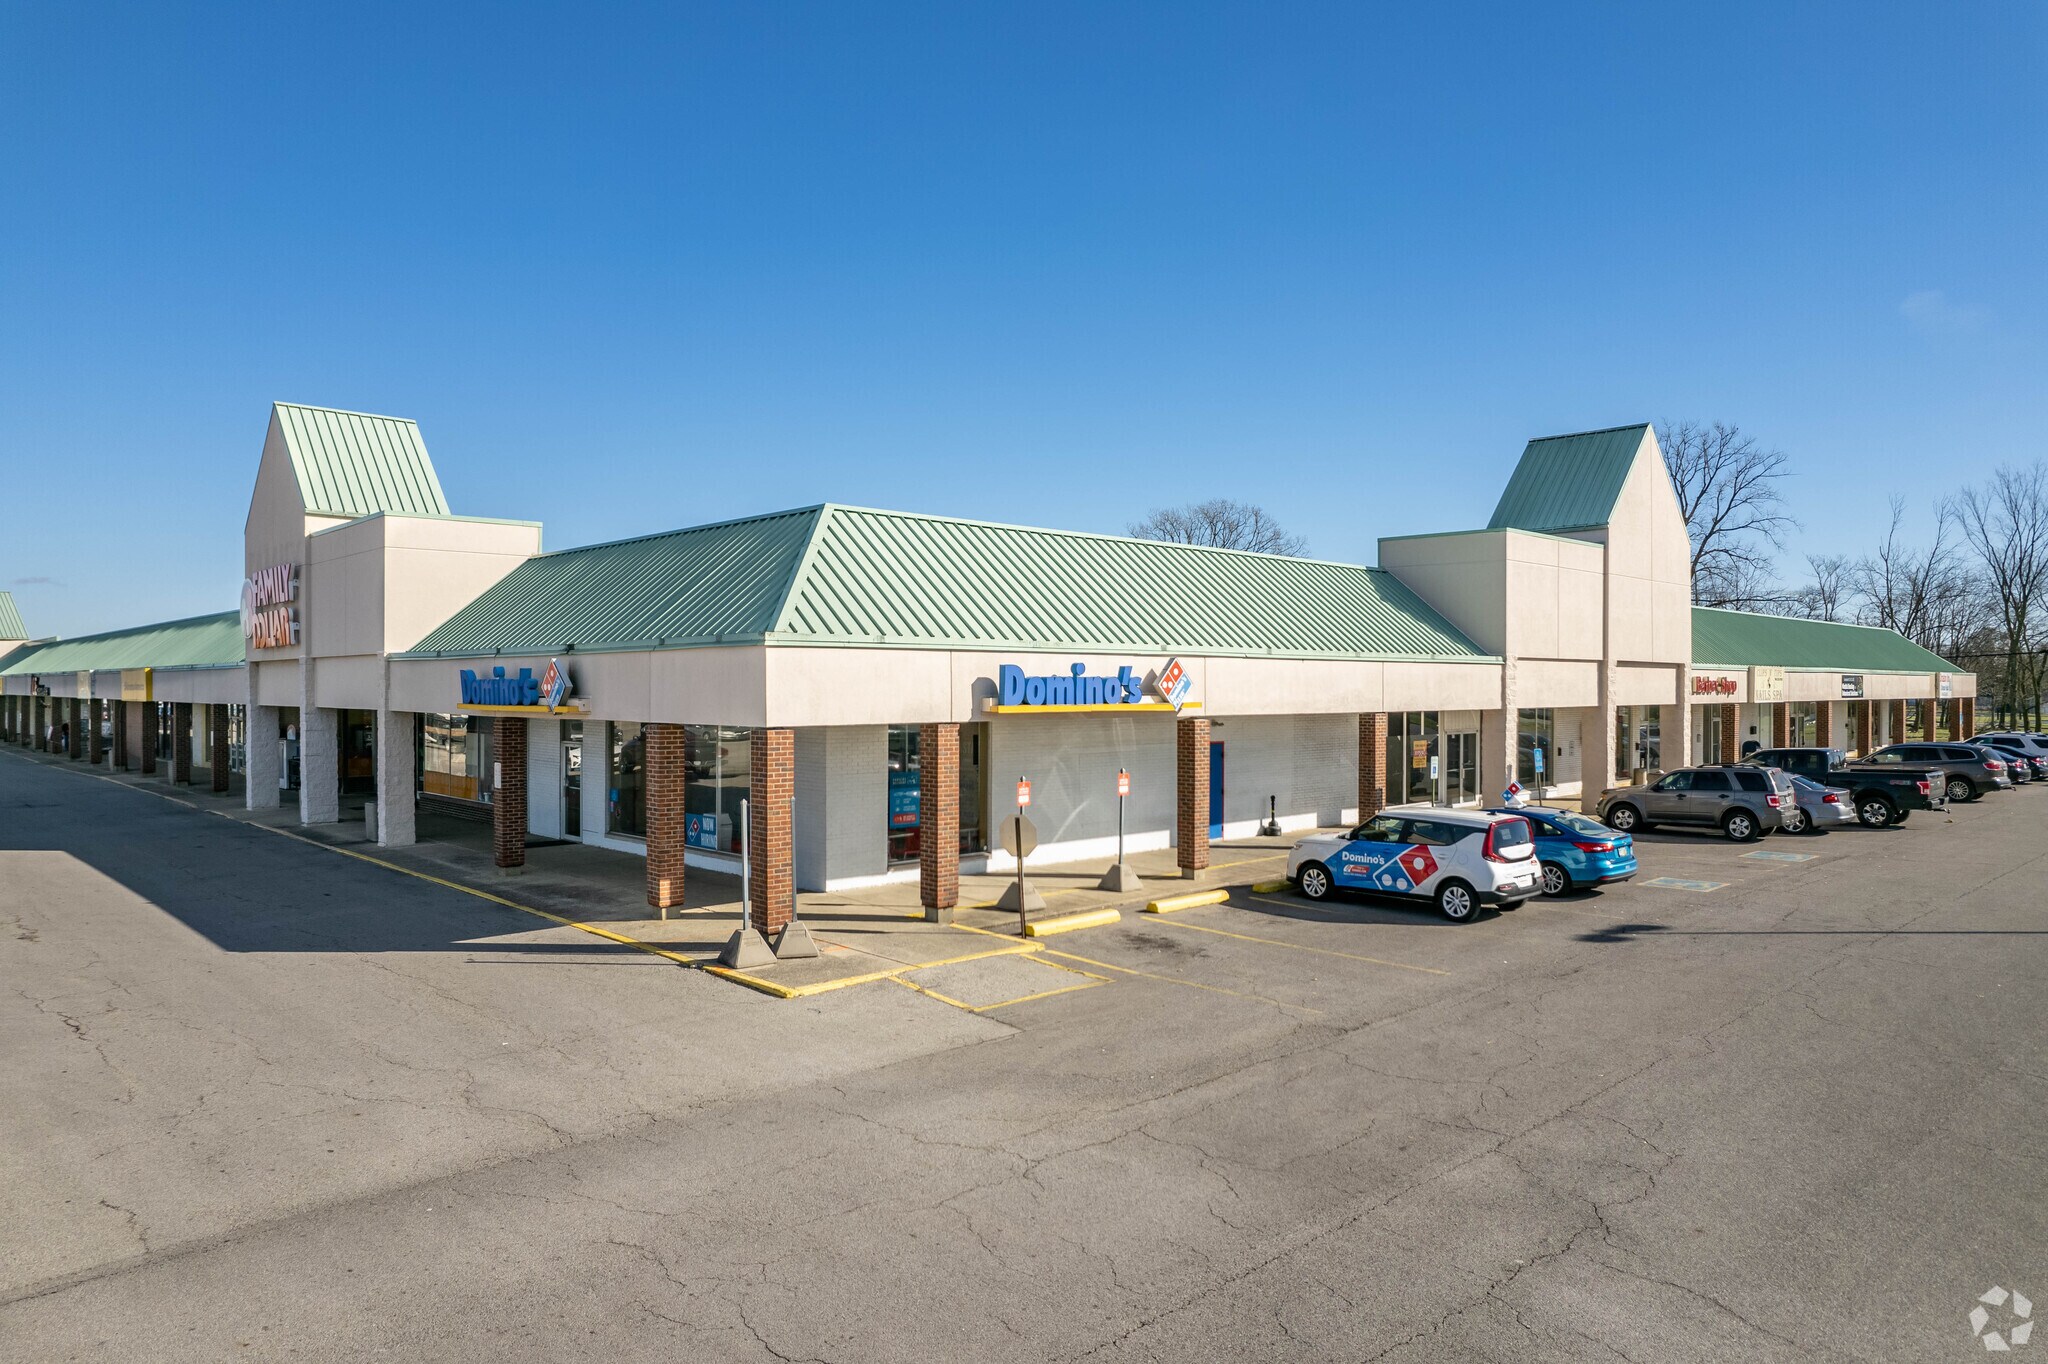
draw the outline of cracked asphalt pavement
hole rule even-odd
[[[976,1013],[888,981],[782,1002],[461,894],[90,777],[0,751],[0,1358],[11,1360],[1246,1360],[1927,1360],[1981,1357],[1966,1315],[1994,1283],[2048,1302],[2043,818],[2048,792],[2018,791],[1903,827],[1762,844],[1812,861],[1768,862],[1706,837],[1648,835],[1644,873],[1728,883],[1706,895],[1634,884],[1459,926],[1366,901],[1318,909],[1273,895],[1052,939],[1048,959],[1108,980]]]

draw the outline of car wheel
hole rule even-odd
[[[1810,826],[1803,809],[1793,806],[1785,810],[1782,817],[1781,832],[1792,834],[1807,832]]]
[[[1330,872],[1323,864],[1311,862],[1304,866],[1299,874],[1298,885],[1301,893],[1310,900],[1319,901],[1328,897],[1332,888]]]
[[[1755,841],[1760,835],[1760,826],[1754,815],[1744,810],[1736,810],[1725,816],[1722,825],[1723,832],[1731,841],[1744,842]]]
[[[1904,824],[1909,817],[1911,812],[1903,810],[1899,810],[1890,821],[1891,826],[1896,826]]]
[[[1573,882],[1568,872],[1561,865],[1547,861],[1541,864],[1542,891],[1547,896],[1556,896],[1564,894],[1573,889]]]
[[[1606,823],[1612,828],[1618,831],[1632,833],[1647,827],[1643,822],[1639,811],[1632,804],[1622,803],[1612,807],[1607,814]]]
[[[1872,796],[1865,798],[1858,803],[1857,810],[1859,821],[1868,828],[1882,828],[1891,824],[1897,811],[1891,802],[1881,797]]]
[[[1976,786],[1966,778],[1951,775],[1945,788],[1948,799],[1953,802],[1971,801],[1977,798]]]
[[[1459,880],[1449,880],[1442,885],[1436,895],[1437,908],[1445,918],[1455,923],[1468,923],[1478,917],[1479,905],[1476,895],[1470,886]]]

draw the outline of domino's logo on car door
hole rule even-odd
[[[1350,887],[1397,894],[1413,893],[1440,870],[1433,854],[1424,846],[1390,844],[1378,845],[1358,843],[1340,851],[1335,869],[1338,883]]]

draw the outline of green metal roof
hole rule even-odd
[[[445,516],[450,511],[417,425],[411,420],[276,402],[274,409],[290,455],[304,506],[309,513],[356,517],[382,511]]]
[[[1157,542],[829,505],[534,557],[409,651],[414,656],[474,656],[745,643],[1102,652],[1179,650],[1216,655],[1476,660],[1488,657],[1389,573],[1373,568]]]
[[[33,645],[10,656],[0,668],[0,674],[59,673],[150,667],[159,668],[236,666],[246,661],[239,611],[221,613]]]
[[[10,591],[0,590],[0,640],[23,640],[28,638],[28,633]]]
[[[1854,672],[1939,672],[1962,673],[1967,671],[1889,629],[1768,615],[1697,606],[1693,610],[1693,665],[1712,667],[1780,666],[1799,669]]]
[[[1639,423],[1597,431],[1530,440],[1488,524],[1488,528],[1550,531],[1607,525],[1648,426]]]

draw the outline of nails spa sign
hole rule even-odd
[[[299,582],[297,565],[278,565],[258,571],[245,580],[242,590],[241,617],[245,638],[254,649],[290,648],[299,642],[299,621],[296,604]]]

